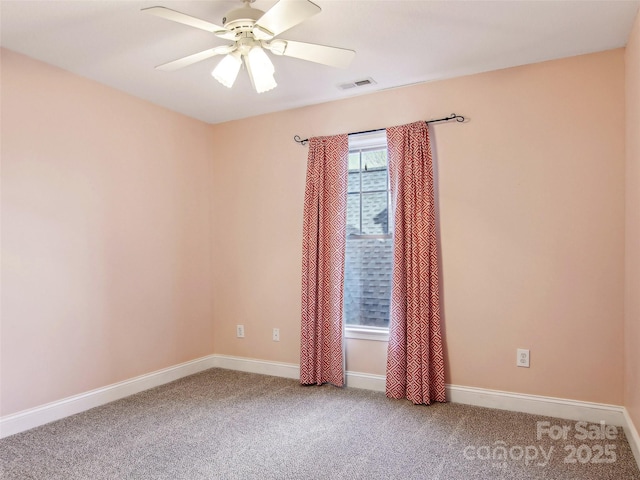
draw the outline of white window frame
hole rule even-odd
[[[387,148],[386,130],[382,130],[363,134],[349,135],[349,153],[364,150],[370,150],[380,148]],[[358,325],[351,325],[343,323],[344,337],[348,339],[356,339],[388,342],[389,338],[389,328]],[[388,226],[391,228],[391,221]]]

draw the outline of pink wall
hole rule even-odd
[[[471,119],[465,124],[443,124],[433,127],[443,259],[444,311],[449,383],[615,404],[625,402],[638,424],[640,401],[637,352],[640,346],[637,298],[627,294],[627,368],[625,377],[623,351],[625,187],[625,54],[623,49],[420,85],[213,126],[192,120],[17,54],[2,50],[2,323],[1,334],[2,416],[215,352],[273,361],[298,363],[302,210],[307,149],[292,142],[292,135],[320,135],[381,127],[444,115],[454,111]],[[627,205],[638,205],[640,162],[638,158],[638,23],[627,53]],[[348,339],[347,369],[374,374],[384,374],[385,343]],[[639,211],[627,208],[627,288],[634,293],[640,283],[637,246],[640,235]],[[515,368],[515,349],[531,348],[531,369]],[[246,339],[234,338],[237,323],[246,325]],[[281,328],[281,342],[271,342],[271,328]]]
[[[605,52],[398,89],[212,126],[215,142],[213,221],[216,230],[213,238],[215,353],[298,363],[302,208],[307,149],[292,142],[293,135],[321,135],[377,128],[455,113],[463,114],[471,120],[465,124],[443,124],[433,127],[438,174],[444,287],[444,311],[449,383],[615,404],[623,403],[624,177],[625,142],[624,50]],[[347,343],[347,369],[381,375],[384,371],[385,343],[350,339]],[[531,369],[515,368],[515,354],[518,347],[531,349]],[[247,338],[235,339],[235,324],[245,324]],[[281,342],[271,342],[271,328],[281,328]]]
[[[627,45],[625,57],[626,63],[626,210],[626,256],[625,337],[626,345],[625,398],[624,402],[636,427],[640,431],[640,261],[640,13],[639,13]]]
[[[1,352],[2,416],[213,353],[213,328],[211,305],[211,274],[210,159],[212,154],[210,126],[152,105],[96,83],[2,49],[2,299]]]

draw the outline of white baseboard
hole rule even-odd
[[[386,377],[381,375],[376,375],[358,372],[346,371],[346,386],[348,387],[357,388],[376,391],[385,392],[386,388]]]
[[[214,359],[214,367],[240,371],[295,379],[299,379],[299,365],[290,363],[265,361],[247,358],[222,355],[213,355]],[[385,391],[385,376],[346,371],[346,385],[355,388],[359,388],[377,391]]]
[[[213,355],[215,367],[253,373],[282,377],[295,379],[299,379],[299,365],[290,363],[264,361],[247,358],[222,355]],[[346,371],[346,384],[348,387],[365,389],[377,391],[385,391],[385,377],[383,376],[364,373]]]
[[[624,412],[625,421],[624,428],[625,434],[632,450],[637,463],[640,469],[640,435],[637,429],[626,408],[623,408]]]
[[[299,378],[299,365],[294,364],[214,354],[134,378],[0,418],[0,438],[15,434],[107,403],[178,379],[213,367],[296,379]],[[626,409],[620,406],[517,393],[454,385],[447,385],[447,398],[450,402],[528,413],[578,421],[585,421],[596,423],[603,421],[610,425],[623,426],[636,459],[640,467],[640,437]],[[346,386],[377,391],[385,391],[385,376],[346,371]]]
[[[279,362],[266,361],[248,358],[223,355],[213,355],[215,367],[245,372],[261,374],[295,379],[299,378],[299,365],[295,364]]]
[[[153,372],[110,385],[86,392],[13,414],[0,417],[0,439],[65,417],[117,400],[207,369],[214,367],[215,360],[214,356],[210,355]]]
[[[593,423],[605,422],[610,425],[623,426],[625,422],[623,407],[614,405],[596,403],[527,394],[523,394],[479,388],[453,385],[447,385],[447,399],[451,402],[533,414],[578,421],[585,421]]]

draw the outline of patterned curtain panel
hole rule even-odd
[[[390,185],[394,223],[394,252],[386,383],[386,395],[391,398],[407,398],[415,404],[429,404],[433,401],[445,402],[444,364],[440,324],[440,314],[437,243],[435,217],[432,155],[427,124],[423,121],[387,129]]]
[[[300,380],[301,384],[318,384],[329,383],[339,386],[344,386],[344,368],[342,335],[343,290],[346,232],[346,213],[348,154],[348,135],[311,138],[309,144],[304,210],[303,239],[301,341]]]

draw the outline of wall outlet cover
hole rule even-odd
[[[521,348],[517,349],[517,361],[516,365],[519,367],[524,367],[529,368],[530,364],[530,351],[527,349],[519,349]]]

